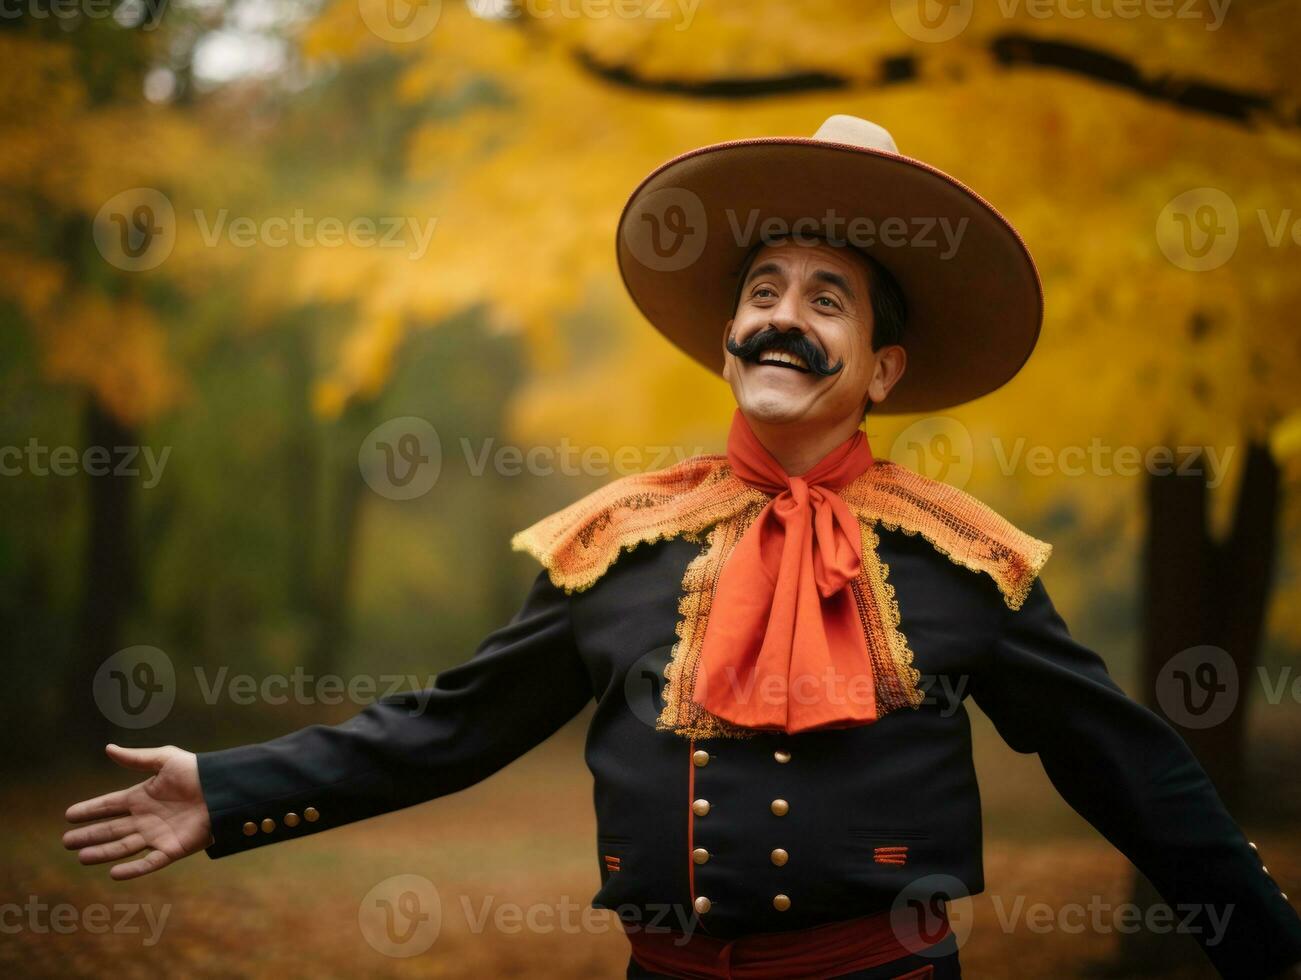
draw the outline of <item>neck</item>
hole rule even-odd
[[[788,422],[770,423],[745,416],[756,438],[781,466],[788,476],[799,476],[809,471],[831,451],[854,435],[860,426],[850,417],[833,427],[818,423],[797,423]]]

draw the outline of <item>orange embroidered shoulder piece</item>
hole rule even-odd
[[[927,477],[884,458],[878,461],[865,473],[840,493],[859,518],[910,534],[922,534],[936,549],[956,563],[971,570],[990,574],[1011,610],[1019,609],[1052,550],[1052,545],[1020,530],[976,498],[955,487]]]
[[[592,586],[624,552],[642,543],[680,536],[697,541],[714,524],[762,507],[769,497],[734,477],[724,455],[697,455],[663,470],[621,477],[512,536],[511,549],[531,553],[547,569],[554,584],[572,593]],[[925,537],[936,549],[961,566],[992,576],[1010,609],[1019,609],[1053,546],[1020,530],[970,494],[885,459],[878,459],[871,469],[840,492],[861,520]]]
[[[547,570],[552,583],[572,593],[594,585],[627,549],[663,538],[682,537],[704,545],[685,569],[678,606],[677,639],[664,672],[663,705],[656,727],[687,738],[750,737],[754,733],[713,716],[692,699],[708,617],[719,575],[734,546],[772,498],[737,479],[723,455],[696,456],[664,470],[620,478],[514,535],[511,548],[532,553]],[[971,495],[887,460],[877,460],[871,469],[839,492],[860,519],[863,537],[861,574],[850,583],[867,640],[880,715],[923,703],[911,649],[900,627],[900,612],[886,564],[879,558],[876,525],[923,536],[937,551],[963,567],[990,575],[1010,609],[1021,607],[1052,546],[1021,531]]]
[[[765,505],[768,496],[735,478],[724,455],[697,455],[659,471],[623,476],[512,536],[511,549],[531,553],[547,570],[552,583],[568,592],[581,591],[596,583],[624,551],[662,538],[683,537],[697,541],[700,532],[735,515],[749,504]]]

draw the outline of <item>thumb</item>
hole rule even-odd
[[[132,748],[122,747],[110,742],[106,747],[106,754],[117,764],[129,769],[145,772],[157,772],[165,764],[167,752],[166,747]]]

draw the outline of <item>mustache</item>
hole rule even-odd
[[[727,350],[740,359],[753,363],[757,362],[759,355],[768,351],[780,351],[793,354],[803,359],[811,372],[820,376],[828,376],[838,373],[843,367],[843,360],[831,366],[824,352],[800,331],[782,331],[770,326],[758,332],[743,342],[736,342],[730,337],[727,341]]]

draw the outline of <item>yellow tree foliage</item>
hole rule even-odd
[[[1253,128],[1164,105],[1094,81],[1028,69],[1000,70],[986,53],[991,38],[1012,30],[1095,44],[1150,71],[1192,74],[1217,83],[1277,90],[1284,71],[1286,19],[1266,7],[1234,9],[1218,29],[1169,21],[1002,17],[984,7],[959,39],[929,47],[906,37],[884,4],[874,15],[830,3],[701,4],[685,29],[671,19],[564,16],[487,20],[446,3],[432,32],[408,44],[389,42],[370,31],[357,3],[333,5],[310,30],[304,48],[314,57],[358,56],[387,50],[408,59],[398,97],[409,100],[451,99],[473,84],[490,85],[498,98],[426,124],[407,147],[408,178],[429,192],[408,198],[414,214],[438,219],[431,249],[420,261],[335,262],[319,277],[322,296],[353,292],[369,310],[357,327],[391,334],[394,314],[426,323],[475,303],[487,303],[501,327],[525,331],[543,370],[537,388],[564,393],[554,412],[566,425],[625,426],[617,404],[707,384],[706,379],[647,331],[619,290],[612,238],[619,211],[638,180],[670,155],[708,142],[770,133],[807,134],[832,111],[861,114],[890,127],[903,151],[935,163],[981,191],[1023,231],[1038,259],[1048,295],[1047,321],[1039,352],[1019,379],[979,408],[1005,416],[1031,435],[1124,428],[1125,438],[1139,443],[1261,434],[1297,390],[1299,360],[1284,314],[1295,294],[1295,242],[1270,243],[1261,223],[1286,222],[1297,185],[1298,137],[1265,124]],[[580,51],[602,64],[627,66],[642,77],[702,80],[799,70],[833,72],[867,87],[834,93],[749,101],[699,100],[641,93],[604,81],[582,66]],[[1163,257],[1157,220],[1165,203],[1187,189],[1218,187],[1232,198],[1242,223],[1234,259],[1210,272],[1189,272]],[[580,306],[606,319],[614,342],[600,364],[584,364],[582,351],[566,350],[558,324]],[[962,74],[873,89],[864,65],[898,54],[914,54],[922,65],[962,63]],[[674,373],[683,384],[626,386],[622,378],[632,370]],[[1068,393],[1047,415],[1023,410],[1046,389]],[[653,413],[630,407],[633,418],[684,419],[658,402]],[[1146,409],[1138,414],[1126,408],[1141,378]],[[593,384],[574,385],[576,363]],[[354,355],[389,346],[354,344]],[[603,410],[586,412],[575,396]]]
[[[0,187],[0,292],[20,310],[37,337],[44,371],[50,380],[83,388],[126,423],[145,422],[175,404],[185,385],[157,311],[141,297],[142,273],[120,272],[96,253],[89,233],[95,217],[113,197],[141,186],[179,188],[194,180],[211,157],[198,129],[175,112],[139,101],[95,103],[78,77],[73,47],[17,32],[0,33],[0,102],[6,107],[0,122]],[[173,259],[169,267],[179,280],[196,272],[194,262]]]
[[[643,322],[619,286],[613,237],[620,209],[640,178],[674,154],[720,140],[775,134],[808,135],[832,112],[865,116],[890,128],[902,152],[930,161],[978,190],[1023,233],[1038,261],[1048,301],[1038,352],[1013,382],[978,402],[944,413],[972,443],[968,490],[996,498],[1014,484],[1022,513],[1071,499],[1086,531],[1139,536],[1141,481],[1097,472],[1041,478],[998,462],[1018,440],[1056,457],[1070,447],[1212,446],[1224,462],[1224,490],[1231,490],[1248,438],[1263,439],[1301,407],[1301,351],[1292,322],[1301,282],[1295,274],[1301,147],[1295,122],[1261,115],[1245,124],[1078,74],[998,63],[994,49],[1016,37],[1081,45],[1116,59],[1161,96],[1177,97],[1188,81],[1270,96],[1285,110],[1301,95],[1291,63],[1301,27],[1278,3],[1199,4],[1191,16],[1119,13],[1120,4],[1043,3],[967,4],[971,21],[950,40],[920,37],[903,4],[852,5],[831,0],[644,4],[645,16],[616,16],[611,3],[436,3],[437,24],[403,34],[375,26],[383,4],[342,0],[328,7],[303,35],[303,52],[319,61],[391,55],[406,66],[395,96],[406,101],[466,105],[427,121],[405,148],[412,214],[438,218],[431,249],[419,261],[371,258],[345,269],[336,257],[312,257],[331,267],[313,276],[323,297],[352,292],[360,307],[353,338],[322,385],[321,406],[334,409],[373,389],[405,327],[484,303],[498,329],[518,331],[528,342],[536,371],[513,411],[519,438],[607,445],[672,441],[719,450],[732,399],[723,384],[672,349]],[[1170,259],[1170,202],[1205,187],[1224,195],[1238,224],[1236,252],[1215,267],[1198,272]],[[692,98],[654,90],[654,85],[772,77],[797,71],[843,78],[842,89],[756,99]],[[870,420],[872,444],[883,455],[917,418]],[[885,85],[885,59],[909,58],[915,78]],[[1223,521],[1232,494],[1219,492],[1216,519]],[[650,83],[650,91],[606,77],[619,74]],[[1301,520],[1292,506],[1286,531]]]

